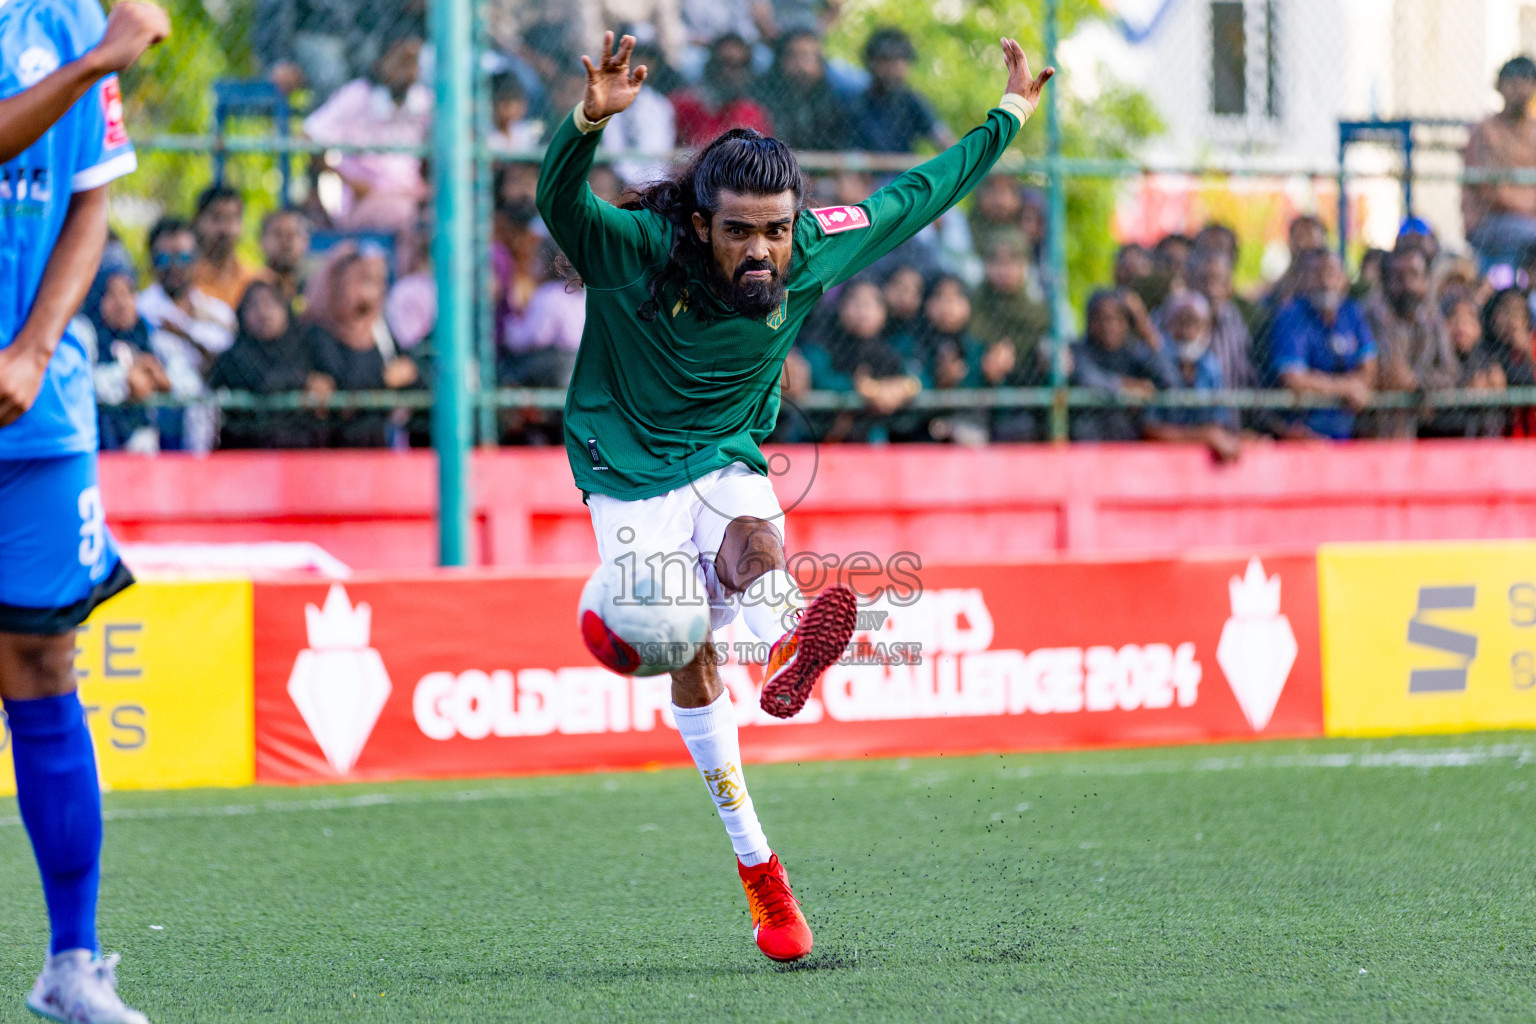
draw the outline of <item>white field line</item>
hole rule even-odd
[[[1424,769],[1486,766],[1506,761],[1515,768],[1536,761],[1536,748],[1522,744],[1501,744],[1489,746],[1412,749],[1357,753],[1268,755],[1241,755],[1190,760],[1172,759],[1119,763],[1085,763],[1050,765],[1023,765],[1010,769],[1011,774],[1023,777],[1071,774],[1114,775],[1174,774],[1251,769],[1410,768]]]
[[[275,801],[256,803],[176,807],[107,809],[103,813],[104,820],[112,821],[234,817],[267,814],[315,812],[398,805],[455,803],[522,798],[534,795],[525,790],[501,789],[488,789],[441,793],[409,793],[403,794],[373,793],[347,797]],[[20,826],[21,822],[19,815],[0,816],[0,827]]]
[[[1243,755],[1192,760],[1170,759],[1120,763],[1075,763],[1011,766],[1001,774],[1014,777],[1077,775],[1131,776],[1241,770],[1375,768],[1433,769],[1488,766],[1506,762],[1515,769],[1536,761],[1536,748],[1517,743],[1486,746],[1413,749],[1360,753],[1267,755]],[[541,795],[525,789],[498,788],[451,792],[369,793],[345,797],[196,806],[110,809],[103,812],[106,821],[119,821],[233,817],[256,815],[316,812],[402,805],[467,803],[526,798]],[[0,816],[0,827],[20,826],[20,816]]]

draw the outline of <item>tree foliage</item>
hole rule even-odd
[[[997,40],[1004,35],[1019,39],[1035,72],[1045,65],[1045,4],[1039,0],[848,0],[827,41],[832,54],[860,64],[863,43],[875,28],[894,25],[909,34],[919,54],[911,80],[959,134],[997,102],[1006,79]],[[1059,90],[1064,156],[1118,159],[1133,156],[1141,143],[1162,130],[1149,99],[1132,89],[1112,84],[1087,104],[1074,93],[1070,76],[1059,70],[1049,88]],[[1093,286],[1109,279],[1116,244],[1109,232],[1118,184],[1110,179],[1072,178],[1067,181],[1066,250],[1070,290],[1076,306]],[[1061,0],[1058,37],[1063,39],[1088,20],[1106,16],[1099,0]],[[1036,116],[1016,144],[1024,156],[1043,157],[1047,145],[1043,116]]]

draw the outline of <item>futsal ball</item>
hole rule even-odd
[[[583,639],[594,657],[608,669],[623,675],[652,676],[681,669],[693,661],[705,639],[709,625],[709,604],[695,595],[668,596],[649,574],[642,572],[634,579],[617,564],[605,564],[592,574],[582,592],[579,607],[579,626]]]

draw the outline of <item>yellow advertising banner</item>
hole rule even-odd
[[[254,776],[252,585],[248,580],[143,580],[100,608],[78,631],[76,665],[103,782],[108,789],[156,789],[250,784]],[[0,731],[0,794],[15,793],[9,730]]]
[[[1358,736],[1536,727],[1536,541],[1324,545],[1318,552],[1325,726],[1328,735]]]

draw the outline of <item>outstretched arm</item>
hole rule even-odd
[[[1056,73],[1047,66],[1038,76],[1031,76],[1027,59],[1017,41],[1006,38],[1000,40],[1008,76],[1004,97],[985,122],[940,155],[900,175],[860,205],[868,215],[869,227],[827,235],[819,232],[807,253],[812,271],[829,288],[848,279],[917,233],[970,192],[987,174],[1036,107],[1046,82]]]
[[[643,65],[630,69],[629,59],[636,40],[625,35],[614,52],[612,31],[605,34],[602,60],[597,66],[586,56],[581,57],[588,77],[583,103],[564,119],[550,140],[541,169],[535,203],[551,235],[589,287],[619,287],[631,281],[657,258],[657,248],[664,257],[667,241],[666,226],[653,214],[618,209],[593,195],[587,181],[599,143],[601,130],[611,116],[626,109],[634,100],[647,74]]]
[[[98,44],[78,59],[60,68],[29,89],[0,101],[0,164],[13,159],[37,141],[98,81],[133,64],[146,49],[166,38],[170,32],[169,18],[161,8],[141,0],[126,0],[114,7],[107,21],[104,38]]]

